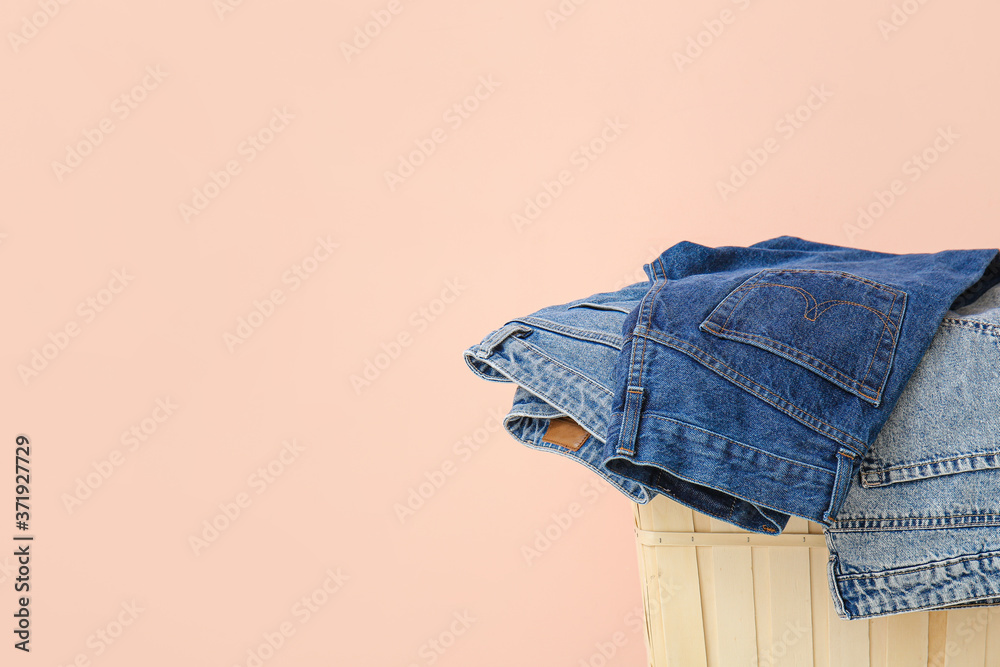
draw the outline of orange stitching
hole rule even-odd
[[[752,280],[761,274],[757,274],[743,283],[724,298],[722,302],[720,302],[720,306],[724,303],[729,300],[733,293],[745,289],[746,292],[735,305],[733,305],[726,320],[722,326],[725,328],[732,316],[741,304],[744,299],[750,294],[750,290],[758,285],[756,281],[748,287],[744,287],[749,280]],[[711,319],[711,316],[707,319]]]
[[[871,359],[866,370],[865,376],[861,379],[862,384],[864,383],[871,371],[871,369],[885,333],[886,328],[884,325],[880,335],[880,336],[873,351]],[[888,310],[892,314],[896,298],[895,294]]]
[[[669,346],[698,358],[682,348],[686,346],[696,349],[706,357],[736,375],[744,379],[750,384],[756,387],[761,391],[772,396],[777,400],[787,404],[829,429],[841,434],[847,439],[865,448],[865,444],[850,434],[828,423],[788,400],[756,382],[722,362],[718,359],[692,343],[663,332],[652,331],[647,328],[641,335],[648,338],[657,338],[661,335],[679,342],[675,345],[671,345],[667,340],[661,341]],[[794,416],[792,412],[774,404],[772,406],[789,415]],[[848,443],[837,440],[850,447]]]
[[[657,290],[652,294],[646,293],[649,298],[649,307],[647,316],[647,320],[651,323],[651,319],[653,304],[657,295],[665,286],[667,281],[665,268],[662,263],[662,257],[658,257],[657,260],[664,275],[663,282]],[[648,338],[644,338],[643,347],[640,360],[638,376],[639,387],[641,386],[645,354]],[[638,421],[639,415],[627,414],[628,422],[623,421],[623,428],[627,426],[626,432],[632,431],[631,424],[633,420]],[[623,451],[630,455],[634,455],[634,446],[636,434],[630,434],[628,448]],[[642,325],[642,312],[637,321],[637,328]],[[630,363],[629,368],[630,376],[634,366]],[[630,377],[628,383],[631,384]],[[627,407],[627,401],[624,407]],[[638,423],[635,428],[638,429]],[[640,392],[631,392],[634,393],[642,393]]]
[[[839,275],[847,279],[853,280],[864,283],[881,290],[896,294],[900,292],[890,287],[863,277],[841,271],[824,270],[814,269],[768,269],[767,271],[771,273],[796,273],[800,272],[811,273],[825,273]]]
[[[878,400],[878,396],[871,396],[865,393],[862,389],[874,389],[861,383],[855,378],[837,369],[826,362],[797,348],[762,335],[752,334],[735,330],[725,330],[735,335],[750,338],[760,338],[775,343],[775,348],[791,350],[805,357],[808,357],[818,363],[813,364],[806,360],[800,360],[808,365],[816,369],[816,371],[826,376],[835,375],[840,376],[845,383],[849,384],[857,390],[860,395],[873,400]]]
[[[854,305],[869,310],[878,316],[884,323],[889,325],[895,330],[895,324],[890,321],[887,315],[869,306],[851,301],[841,300],[829,300],[822,302],[818,302],[813,294],[807,290],[798,286],[786,285],[775,283],[758,283],[751,286],[736,288],[733,292],[744,290],[751,290],[760,287],[772,286],[773,287],[782,287],[792,289],[798,292],[804,292],[803,298],[807,300],[807,307],[803,317],[808,320],[814,322],[824,312],[830,308],[828,307],[822,311],[818,311],[819,306],[828,303],[835,304],[843,304]],[[811,318],[808,316],[809,310],[817,310],[817,314]],[[745,299],[746,295],[743,296],[737,306]],[[723,326],[728,323],[729,317],[726,321]],[[896,298],[894,294],[893,303]],[[813,303],[817,304],[814,306],[810,305]],[[736,306],[733,307],[735,312]],[[808,301],[811,297],[812,301]]]

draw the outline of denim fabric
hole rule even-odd
[[[951,304],[981,277],[997,255],[997,250],[953,250],[930,254],[898,255],[818,244],[788,236],[750,246],[710,248],[685,241],[669,248],[646,268],[653,283],[623,325],[624,342],[614,368],[613,402],[603,459],[607,469],[702,512],[754,532],[780,533],[791,514],[827,524],[843,503],[850,480],[884,424]]]
[[[612,400],[612,371],[623,342],[621,331],[626,315],[636,307],[649,288],[649,282],[633,284],[616,292],[598,294],[561,305],[547,307],[530,315],[507,323],[465,351],[466,362],[476,374],[487,380],[517,383],[513,406],[504,421],[504,427],[511,436],[528,446],[568,457],[591,468],[635,502],[646,503],[655,494],[636,482],[609,471],[604,466],[604,445]],[[590,435],[576,451],[544,440],[553,419],[569,416]]]
[[[974,302],[948,313],[896,406],[852,480],[843,505],[826,531],[830,551],[829,578],[836,608],[843,618],[857,618],[917,610],[1000,603],[1000,316],[1000,284]]]
[[[1000,285],[1000,260],[994,251],[970,253],[977,263],[964,266],[966,278],[955,285],[980,280],[960,294],[936,326],[936,333],[871,447],[845,465],[826,470],[829,477],[840,477],[843,503],[828,520],[829,583],[838,613],[845,619],[914,610],[1000,602],[1000,437]],[[527,445],[573,458],[593,469],[640,504],[666,489],[675,498],[701,511],[712,494],[730,510],[743,506],[751,518],[768,517],[782,527],[787,517],[765,505],[748,502],[743,497],[765,492],[750,474],[745,480],[725,472],[730,461],[720,458],[715,475],[738,486],[732,496],[707,486],[664,476],[673,486],[649,487],[607,469],[606,435],[615,396],[613,369],[627,347],[623,333],[634,328],[640,307],[666,272],[652,264],[643,267],[651,281],[545,309],[506,324],[464,352],[470,368],[486,379],[518,383],[513,406],[504,423],[508,433]],[[734,428],[763,437],[768,431],[729,403],[742,395],[723,383],[723,394],[691,414],[714,409],[734,420]],[[569,416],[589,432],[587,440],[575,451],[542,440],[553,419]],[[836,440],[815,438],[814,430],[789,418],[766,444],[774,448],[787,447],[791,427],[821,448]],[[788,476],[781,482],[792,491],[803,488],[790,459],[762,455],[761,464]],[[880,389],[862,375],[863,382],[829,381],[831,386],[864,400],[845,386],[873,397],[878,390],[885,411],[889,381]],[[783,237],[751,246],[779,250],[836,250],[840,248]],[[720,440],[706,434],[703,448],[686,433],[685,450],[675,456],[700,461]],[[692,391],[692,385],[712,376],[692,362],[692,372],[670,387]],[[806,315],[819,321],[824,311],[802,296]],[[774,422],[767,403],[760,414]],[[918,272],[908,278],[933,282]],[[712,398],[712,392],[695,392],[701,399]],[[724,329],[735,330],[736,323],[723,321]],[[994,258],[983,274],[983,261]],[[904,285],[886,286],[900,292]]]

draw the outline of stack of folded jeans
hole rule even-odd
[[[786,235],[746,247],[708,247],[681,241],[644,267],[649,281],[547,308],[508,322],[465,351],[466,362],[482,378],[518,385],[504,428],[525,445],[571,457],[590,468],[639,504],[659,494],[749,531],[777,535],[793,515],[823,524],[830,553],[829,581],[835,607],[842,618],[862,618],[911,611],[1000,603],[1000,256],[996,249],[949,250],[931,254],[891,254],[817,243]]]

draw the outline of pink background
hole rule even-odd
[[[70,665],[296,665],[461,666],[643,665],[641,599],[630,502],[569,460],[528,450],[497,429],[496,415],[509,409],[513,386],[480,381],[465,367],[461,352],[513,316],[642,280],[642,264],[679,240],[742,246],[781,234],[894,252],[998,246],[998,4],[986,2],[584,2],[214,2],[155,3],[10,0],[3,9],[0,254],[4,324],[0,432],[11,460],[17,433],[31,437],[31,654],[13,650],[15,558],[0,555],[3,664]],[[569,526],[529,563],[522,550],[575,502],[582,508]],[[12,554],[14,478],[0,477],[0,499],[10,510],[0,553]],[[422,484],[426,499],[410,514],[398,513]]]

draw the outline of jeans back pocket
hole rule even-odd
[[[803,269],[766,269],[758,272],[729,293],[699,326],[700,330],[722,338],[742,342],[771,352],[814,372],[868,403],[878,406],[892,365],[906,304],[906,293],[900,289],[842,271]]]

